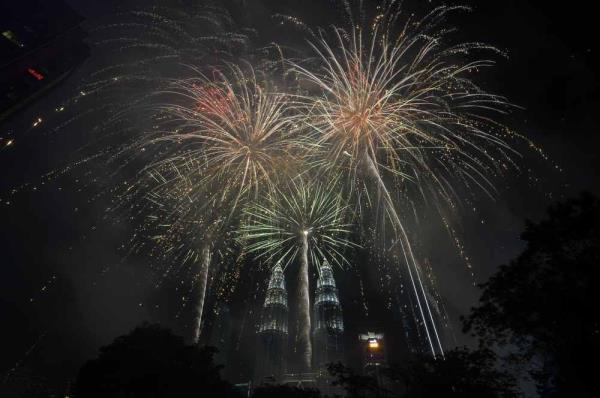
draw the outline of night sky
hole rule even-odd
[[[61,179],[59,186],[36,186],[39,176],[76,158],[76,149],[85,144],[86,135],[72,129],[56,131],[49,125],[28,129],[33,120],[71,95],[78,81],[94,70],[97,61],[92,44],[91,57],[63,83],[0,126],[0,135],[13,137],[15,145],[0,150],[0,200],[0,248],[0,374],[4,374],[18,363],[54,380],[64,380],[72,376],[84,359],[92,357],[98,348],[145,321],[159,322],[183,334],[189,320],[175,317],[179,307],[181,281],[173,280],[156,289],[154,275],[148,272],[142,257],[123,261],[118,249],[129,232],[126,224],[118,228],[102,221],[104,203],[87,204],[91,189],[83,189],[79,174]],[[514,112],[505,122],[538,144],[549,156],[548,162],[523,146],[521,166],[532,173],[515,174],[500,183],[496,201],[481,197],[478,214],[467,214],[462,223],[463,239],[474,266],[475,280],[471,277],[440,233],[423,227],[422,243],[437,274],[440,291],[454,324],[457,344],[469,343],[469,338],[461,334],[458,317],[477,301],[478,291],[473,285],[486,280],[496,268],[518,254],[522,246],[519,237],[525,218],[538,219],[552,200],[573,196],[584,190],[600,193],[598,183],[600,174],[599,133],[595,119],[600,112],[599,70],[599,50],[596,40],[597,14],[583,1],[565,2],[507,0],[503,1],[470,1],[474,11],[452,19],[466,38],[489,43],[507,51],[508,59],[497,58],[497,66],[483,74],[482,83],[489,90],[503,95],[522,108]],[[323,1],[246,0],[248,11],[236,16],[245,24],[261,27],[270,14],[292,8],[307,16],[330,18]],[[68,0],[86,19],[84,27],[94,25],[97,19],[109,20],[117,4],[124,8],[137,2]],[[360,327],[366,320],[354,316],[358,303],[344,303],[347,323]],[[369,325],[386,324],[376,309],[370,312]],[[31,183],[30,188],[12,196],[10,190],[24,183]],[[414,6],[422,1],[406,1],[407,7]],[[373,293],[372,308],[380,305]],[[245,309],[239,306],[235,310],[238,317]],[[238,374],[245,376],[243,364]],[[530,175],[537,179],[532,185]]]

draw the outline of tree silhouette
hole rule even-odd
[[[503,266],[483,287],[483,292],[478,305],[464,321],[465,330],[481,338],[484,345],[510,344],[518,350],[513,357],[521,363],[535,364],[530,371],[543,397],[571,396],[584,397],[600,396],[600,387],[596,379],[596,366],[589,366],[596,361],[600,352],[600,312],[597,307],[600,302],[599,272],[600,262],[600,200],[589,194],[583,194],[578,198],[559,203],[549,208],[547,218],[537,223],[527,222],[526,229],[522,236],[527,245],[523,253],[508,265]]]
[[[435,359],[430,356],[417,356],[405,364],[398,366],[392,366],[387,372],[392,380],[397,384],[402,385],[405,390],[404,397],[409,398],[426,398],[449,397],[472,398],[509,398],[518,397],[516,390],[516,381],[511,375],[498,368],[495,354],[490,350],[484,349],[470,351],[465,348],[457,348],[446,352],[445,357]]]
[[[354,370],[339,362],[337,363],[328,364],[328,370],[330,374],[335,380],[332,384],[342,387],[346,394],[345,396],[349,398],[387,397],[389,392],[382,387],[378,382],[376,378],[369,375],[364,375],[356,373]]]
[[[429,355],[416,355],[406,362],[389,366],[382,366],[378,373],[378,377],[358,374],[340,363],[330,365],[329,370],[332,376],[336,378],[335,384],[340,385],[346,392],[346,397],[353,398],[437,398],[441,397],[480,398],[510,398],[517,397],[515,378],[499,368],[493,351],[485,349],[470,351],[465,348],[457,348],[446,352],[445,358],[434,358]]]
[[[101,348],[98,358],[86,362],[80,370],[75,385],[75,396],[79,398],[122,397],[132,398],[185,397],[206,397],[217,398],[234,396],[232,387],[220,378],[220,367],[214,364],[213,359],[216,349],[186,345],[181,337],[176,336],[168,330],[156,325],[144,324],[126,335],[118,337],[109,345]]]
[[[252,398],[321,398],[322,396],[319,390],[311,389],[303,389],[295,387],[284,385],[262,385],[264,386],[257,387],[252,394]]]

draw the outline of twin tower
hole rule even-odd
[[[270,277],[258,332],[260,344],[256,367],[256,378],[259,383],[266,380],[281,381],[288,372],[288,297],[283,269],[278,263],[273,269]],[[317,373],[322,371],[328,363],[341,361],[343,356],[343,334],[344,330],[342,312],[332,268],[326,261],[319,269],[319,276],[315,293],[312,321],[313,328],[312,332],[313,356],[312,360],[313,372]]]

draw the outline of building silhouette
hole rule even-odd
[[[343,346],[343,335],[344,329],[342,313],[342,308],[339,300],[338,293],[332,269],[329,263],[325,262],[320,268],[315,294],[314,311],[313,352],[313,363],[315,372],[322,372],[326,370],[327,364],[343,360],[344,351]]]
[[[272,270],[267,290],[258,332],[259,346],[255,374],[255,382],[260,383],[280,380],[286,371],[287,367],[288,325],[288,298],[283,270],[278,263]]]
[[[279,264],[273,268],[268,285],[260,323],[258,331],[258,339],[260,344],[255,371],[255,385],[267,382],[278,383],[303,388],[318,388],[329,393],[334,392],[327,368],[328,364],[344,360],[344,327],[342,310],[332,268],[326,261],[320,267],[314,295],[314,302],[312,310],[312,335],[313,349],[312,368],[309,372],[297,373],[289,373],[287,364],[288,354],[286,349],[288,345],[288,300],[283,270]]]
[[[370,374],[378,367],[385,365],[387,361],[385,342],[383,333],[369,332],[363,334],[359,334],[359,339],[361,347],[363,372],[366,374]]]
[[[381,373],[381,368],[387,365],[387,351],[383,333],[372,332],[368,332],[363,334],[359,334],[358,338],[361,346],[362,366],[363,374],[375,378],[379,387],[388,387]]]

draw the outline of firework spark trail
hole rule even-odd
[[[396,231],[400,241],[407,268],[422,320],[423,320],[428,342],[434,356],[436,355],[438,349],[443,357],[444,353],[438,333],[429,305],[421,279],[418,266],[414,257],[410,243],[403,224],[398,215],[388,190],[383,182],[375,164],[369,156],[365,155],[366,168],[371,173],[371,177],[376,181],[379,189],[383,194],[386,205],[386,209],[393,222],[395,228],[400,230]],[[429,330],[430,326],[433,329],[438,347],[435,347]],[[427,310],[427,318],[423,309],[423,302]],[[417,287],[413,273],[417,276],[418,283]],[[428,320],[432,321],[429,328]]]
[[[300,268],[298,272],[298,305],[301,330],[299,334],[299,342],[301,349],[301,353],[303,360],[304,371],[309,371],[311,368],[312,357],[311,332],[310,305],[309,286],[309,262],[308,255],[309,247],[308,240],[309,230],[302,231],[302,243],[300,263]]]
[[[286,270],[294,261],[299,260],[299,267],[297,276],[298,284],[298,332],[297,341],[302,359],[304,371],[310,371],[312,362],[309,280],[309,266],[318,267],[324,260],[342,267],[346,261],[343,251],[347,248],[356,246],[347,239],[350,233],[349,226],[345,221],[347,207],[342,202],[335,188],[335,184],[325,187],[314,181],[310,182],[306,181],[306,175],[290,181],[290,186],[272,193],[264,204],[252,204],[246,210],[247,219],[239,231],[240,239],[246,246],[249,253],[258,253],[257,259],[263,258],[271,264],[280,263]]]
[[[420,316],[432,355],[443,354],[443,349],[418,262],[415,258],[406,225],[385,181],[389,179],[402,188],[398,192],[409,209],[416,202],[433,202],[439,210],[444,203],[452,210],[461,199],[456,187],[460,182],[468,190],[471,183],[490,196],[496,191],[491,177],[501,176],[504,170],[516,164],[511,157],[517,153],[503,140],[508,130],[488,116],[490,112],[506,113],[510,107],[503,98],[483,91],[466,76],[493,63],[485,60],[463,61],[461,56],[466,56],[475,50],[495,50],[489,46],[479,43],[463,43],[447,47],[442,46],[442,40],[452,30],[438,27],[448,12],[465,7],[438,7],[420,21],[410,20],[397,33],[400,4],[392,1],[379,9],[367,28],[355,25],[349,3],[344,1],[352,29],[333,28],[332,37],[323,33],[311,42],[319,66],[315,69],[292,62],[292,70],[311,87],[315,87],[319,92],[315,94],[299,95],[296,105],[313,133],[321,164],[327,172],[345,174],[349,185],[349,199],[354,200],[359,211],[363,208],[361,188],[355,182],[363,182],[368,204],[372,203],[369,184],[375,187],[384,211],[393,226],[402,250]]]
[[[210,269],[211,251],[210,244],[206,241],[201,251],[201,264],[199,272],[196,277],[197,287],[196,291],[197,293],[197,299],[195,305],[194,326],[193,343],[198,344],[200,337],[202,322],[201,324],[207,287],[208,275],[209,267]]]

